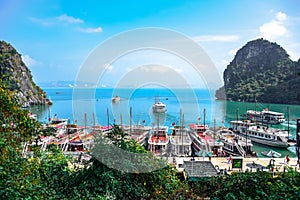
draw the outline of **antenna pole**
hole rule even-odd
[[[132,107],[130,107],[130,136],[132,132]]]
[[[204,108],[204,130],[205,128],[206,116],[206,108]]]

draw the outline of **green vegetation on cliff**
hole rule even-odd
[[[189,183],[182,180],[181,178],[171,166],[167,166],[161,169],[146,173],[128,173],[110,168],[98,160],[93,157],[91,160],[81,163],[81,167],[77,167],[72,158],[66,157],[62,153],[57,146],[53,146],[46,152],[40,152],[38,148],[31,147],[34,151],[33,157],[29,158],[22,157],[23,142],[33,140],[39,135],[43,134],[39,123],[29,118],[26,110],[19,109],[19,105],[17,104],[12,92],[4,87],[0,82],[0,175],[0,195],[1,199],[200,199],[209,197],[215,199],[299,199],[300,184],[299,183],[300,173],[289,169],[284,173],[280,173],[275,179],[269,172],[247,173],[235,173],[230,176],[223,176],[207,178],[202,178],[195,182]],[[115,125],[113,132],[107,136],[112,141],[111,145],[116,145],[125,150],[136,153],[146,153],[147,151],[141,146],[135,142],[127,139],[125,134]],[[106,161],[114,162],[118,161],[112,156],[106,158]],[[134,168],[136,164],[130,163],[123,163]]]
[[[2,80],[2,84],[6,86],[10,90],[16,92],[16,97],[19,103],[23,105],[28,104],[40,104],[51,103],[46,97],[42,89],[36,85],[33,81],[32,76],[30,71],[27,67],[22,60],[21,56],[16,50],[13,46],[3,41],[0,41],[0,79]]]
[[[217,98],[225,98],[224,93],[222,96],[222,92],[225,89],[226,98],[230,100],[237,101],[257,102],[268,103],[300,104],[300,77],[297,75],[300,70],[300,60],[297,62],[292,61],[286,51],[276,43],[272,43],[266,40],[260,39],[249,42],[237,52],[234,58],[225,70],[223,75],[224,81],[224,88],[221,88],[216,94]]]
[[[203,178],[194,183],[188,183],[182,180],[182,176],[177,174],[175,169],[168,165],[163,168],[147,173],[128,173],[110,168],[94,157],[90,160],[82,163],[79,168],[72,158],[65,157],[58,147],[54,145],[45,152],[41,152],[36,144],[30,147],[34,153],[30,158],[23,156],[23,146],[25,141],[35,141],[40,135],[49,135],[50,133],[44,131],[39,123],[28,116],[28,111],[21,109],[14,92],[5,87],[0,80],[0,195],[1,199],[199,199],[209,197],[213,199],[299,199],[300,186],[299,182],[300,174],[292,170],[279,174],[275,179],[268,172],[250,173],[237,173],[233,175],[207,178]],[[119,127],[115,125],[113,131],[107,135],[113,145],[134,153],[148,153],[145,149],[134,141],[129,140]],[[105,158],[107,162],[116,162],[122,158],[115,159],[108,148],[104,153],[111,153]],[[126,162],[127,167],[137,168],[137,164]],[[150,159],[156,159],[148,151]]]

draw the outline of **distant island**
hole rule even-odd
[[[22,60],[21,56],[12,45],[4,41],[0,41],[0,78],[1,82],[6,88],[15,93],[15,97],[16,97],[19,104],[23,106],[26,106],[38,104],[52,104],[52,101],[48,99],[46,93],[38,86],[34,83],[32,77],[31,72]]]
[[[300,78],[299,74],[300,70],[300,59],[296,62],[291,60],[286,51],[282,47],[275,43],[273,43],[263,39],[258,39],[249,42],[239,50],[237,52],[234,58],[226,68],[223,74],[224,86],[216,91],[216,99],[225,99],[235,101],[270,103],[285,104],[300,104]]]

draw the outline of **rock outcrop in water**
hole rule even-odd
[[[3,41],[0,41],[0,70],[1,84],[5,85],[11,91],[15,92],[18,102],[23,106],[27,106],[37,104],[53,104],[50,100],[46,98],[46,93],[39,87],[33,82],[31,72],[27,67],[22,60],[21,55],[17,52],[15,48],[9,44]]]
[[[292,61],[286,51],[282,47],[275,43],[272,43],[263,39],[259,39],[249,42],[237,52],[234,58],[225,70],[223,74],[224,86],[216,92],[216,97],[219,99],[226,99],[236,101],[256,102],[267,103],[298,104],[300,104],[300,78],[299,74],[300,70],[300,59],[296,62]]]

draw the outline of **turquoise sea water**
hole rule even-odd
[[[300,105],[265,104],[238,102],[234,102],[219,100],[215,100],[214,93],[210,94],[209,90],[201,89],[188,90],[186,89],[158,89],[144,88],[132,90],[130,89],[78,89],[74,90],[71,88],[44,88],[44,89],[53,102],[53,106],[35,106],[31,108],[31,112],[36,113],[39,121],[43,122],[47,122],[49,118],[55,115],[60,118],[69,118],[71,123],[86,124],[87,126],[95,124],[104,125],[115,123],[120,123],[121,119],[123,124],[130,124],[130,108],[132,108],[132,123],[135,124],[139,123],[150,126],[156,124],[158,120],[160,124],[170,126],[174,122],[179,124],[179,114],[181,109],[184,116],[184,123],[187,125],[191,123],[196,123],[198,118],[204,123],[204,108],[206,113],[205,121],[210,127],[223,125],[228,126],[228,122],[231,120],[241,119],[241,115],[250,109],[257,110],[261,110],[265,108],[269,108],[269,110],[285,113],[287,118],[287,110],[289,110],[289,115],[290,123],[285,123],[273,127],[284,129],[290,128],[291,136],[295,135],[296,123],[296,119],[300,117]],[[151,111],[151,107],[155,100],[156,96],[167,106],[167,112],[164,114],[154,115]],[[264,150],[270,149],[262,146],[255,145],[254,150],[259,153]],[[111,98],[116,95],[121,97],[120,103],[112,103]],[[275,149],[277,151],[294,157],[295,155],[289,151],[285,150]]]

